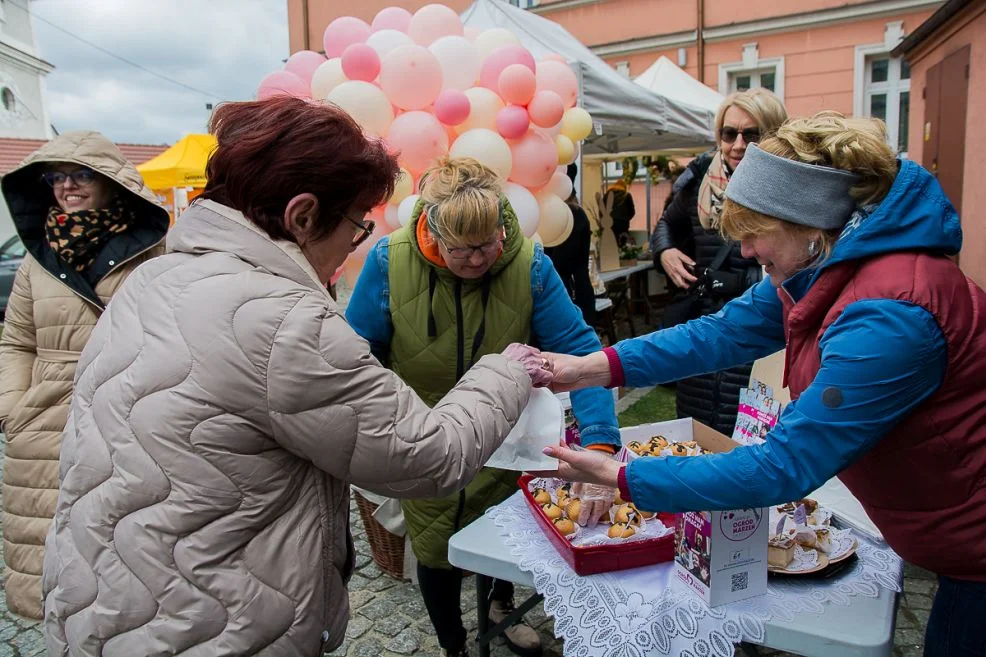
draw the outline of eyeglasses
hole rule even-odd
[[[477,246],[454,247],[450,247],[443,241],[446,251],[451,258],[457,260],[467,260],[476,252],[481,253],[484,257],[488,257],[494,254],[503,243],[505,238],[501,236],[493,240]]]
[[[733,144],[741,133],[745,143],[757,143],[761,138],[761,131],[757,128],[747,128],[742,130],[729,126],[723,126],[720,130],[720,138],[724,143]]]
[[[52,187],[58,187],[64,185],[69,178],[78,186],[86,186],[92,184],[97,174],[93,170],[86,168],[81,168],[70,173],[66,173],[59,171],[50,171],[42,174],[42,178]]]
[[[360,245],[370,237],[375,228],[375,222],[371,221],[360,221],[344,215],[345,219],[352,224],[360,228],[360,231],[356,233],[352,240],[351,245],[354,248]]]

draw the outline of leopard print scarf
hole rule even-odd
[[[109,208],[85,210],[67,213],[57,206],[52,207],[48,213],[45,226],[47,239],[50,247],[62,260],[79,272],[83,272],[89,268],[107,242],[115,236],[126,231],[133,225],[135,218],[133,210],[118,197]]]

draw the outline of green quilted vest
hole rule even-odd
[[[424,202],[419,202],[412,214],[413,220],[405,227],[391,234],[388,256],[389,301],[393,332],[388,365],[430,405],[434,405],[452,388],[464,372],[483,355],[502,352],[511,342],[528,343],[533,309],[531,274],[534,244],[523,236],[513,210],[506,203],[504,211],[506,235],[503,253],[491,269],[486,280],[464,280],[429,262],[421,252],[415,236]],[[451,535],[477,518],[488,508],[505,499],[517,489],[517,473],[484,467],[463,491],[443,498],[401,501],[406,525],[416,557],[424,566],[448,569],[447,544]]]

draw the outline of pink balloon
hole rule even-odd
[[[559,54],[553,53],[543,57],[541,61],[554,61],[567,64],[566,58]]]
[[[344,16],[335,19],[327,26],[323,35],[323,44],[326,58],[340,57],[348,46],[355,43],[364,43],[371,34],[371,28],[365,21],[351,16]]]
[[[342,69],[347,78],[351,80],[359,80],[370,82],[376,79],[380,72],[381,66],[380,58],[375,49],[363,43],[356,43],[348,46],[342,55],[341,60]]]
[[[416,43],[427,47],[440,38],[446,36],[462,36],[464,32],[462,23],[457,13],[449,7],[439,4],[430,4],[424,6],[414,14],[408,27],[408,33]]]
[[[316,52],[308,50],[302,50],[291,55],[284,66],[284,70],[293,73],[306,82],[310,84],[314,71],[323,63],[327,61],[325,57]]]
[[[425,47],[418,45],[409,45],[394,49],[382,58],[379,85],[394,105],[407,110],[415,110],[425,108],[436,99],[442,87],[442,70],[438,59]]]
[[[281,70],[270,73],[262,79],[257,89],[256,96],[258,100],[263,100],[276,95],[287,95],[302,98],[311,98],[310,85],[297,75],[287,71]]]
[[[537,91],[548,90],[556,92],[562,100],[565,108],[574,107],[576,103],[578,90],[578,81],[570,66],[566,63],[549,60],[539,62],[536,69]]]
[[[391,149],[399,152],[399,163],[414,174],[422,172],[428,168],[439,158],[448,153],[449,142],[446,130],[433,115],[422,111],[409,111],[394,119],[387,136],[387,142]]]
[[[442,123],[448,126],[452,126],[459,125],[467,119],[471,110],[471,105],[469,99],[463,92],[452,89],[446,89],[439,94],[434,103],[434,113],[437,119]]]
[[[510,65],[519,64],[526,66],[532,72],[536,72],[536,65],[533,57],[527,49],[515,44],[506,44],[496,48],[484,59],[480,72],[479,82],[481,86],[498,92],[499,79],[502,72]]]
[[[500,95],[506,103],[516,105],[527,105],[533,98],[536,88],[536,78],[534,72],[522,64],[511,64],[502,71],[498,79],[498,88]]]
[[[496,127],[500,135],[507,139],[518,139],[522,137],[527,133],[530,123],[530,121],[527,110],[523,107],[518,105],[508,105],[498,112],[496,118]]]
[[[564,114],[565,108],[561,97],[553,91],[547,90],[543,90],[537,92],[529,104],[528,109],[532,122],[539,127],[546,128],[552,127],[560,122]]]
[[[529,188],[541,187],[549,182],[558,164],[557,150],[554,143],[547,137],[534,131],[530,131],[520,139],[510,142],[513,165],[508,179]]]
[[[412,17],[412,13],[402,7],[388,7],[379,11],[372,21],[371,28],[374,33],[384,29],[391,29],[407,33]]]

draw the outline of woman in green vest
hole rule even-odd
[[[355,331],[367,339],[375,356],[402,377],[428,403],[435,404],[483,354],[500,352],[512,342],[534,344],[547,351],[584,355],[602,348],[598,338],[582,317],[541,246],[524,237],[514,213],[502,191],[502,182],[492,170],[472,159],[448,160],[424,174],[420,199],[407,225],[381,240],[371,249],[350,301],[346,316]],[[462,572],[448,563],[448,538],[516,490],[517,473],[485,467],[463,491],[445,498],[402,501],[406,524],[418,563],[417,576],[426,607],[445,655],[466,655],[466,633],[461,620],[460,603]],[[620,442],[612,394],[600,387],[572,393],[572,402],[584,446],[612,453]],[[518,623],[505,634],[509,648],[519,655],[540,654],[540,641],[534,629]],[[513,584],[497,581],[494,585],[490,619],[497,623],[513,609]]]

